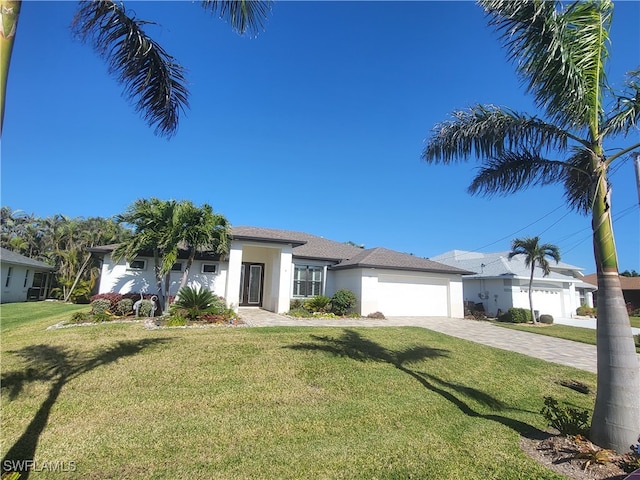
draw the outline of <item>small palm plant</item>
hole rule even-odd
[[[223,300],[208,290],[204,289],[197,289],[187,286],[179,290],[176,301],[172,305],[173,308],[182,310],[182,314],[190,320],[195,320],[201,315],[209,313],[218,314],[225,310],[226,307]]]

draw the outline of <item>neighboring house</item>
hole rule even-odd
[[[485,253],[453,250],[434,257],[432,260],[474,272],[474,274],[463,277],[464,302],[481,303],[488,316],[495,316],[513,307],[529,309],[529,283],[531,269],[525,265],[523,254],[509,259],[509,252]],[[574,316],[577,308],[582,304],[593,306],[592,293],[596,288],[585,282],[580,268],[561,262],[557,264],[550,260],[551,273],[545,277],[541,268],[536,266],[533,283],[533,308],[541,314],[550,314],[557,318],[562,317],[569,318]]]
[[[634,310],[640,309],[640,277],[631,277],[619,276],[624,298],[626,303],[631,305],[631,309]],[[593,287],[597,289],[597,274],[593,273],[585,276],[584,281],[595,286]],[[594,294],[594,303],[597,307],[597,290]]]
[[[43,262],[35,260],[11,251],[4,248],[0,248],[0,256],[2,288],[0,298],[1,303],[22,302],[29,300],[41,300],[46,298],[52,279],[52,272],[56,269]]]
[[[221,257],[204,253],[199,254],[190,270],[188,282],[190,286],[206,288],[225,298],[229,306],[255,306],[279,313],[289,311],[291,299],[304,299],[319,295],[332,296],[338,289],[350,289],[358,299],[356,310],[361,316],[378,311],[388,316],[410,315],[456,317],[463,317],[462,275],[469,272],[429,260],[382,248],[365,249],[305,233],[257,227],[234,227],[229,253]],[[116,245],[93,248],[94,253],[103,257],[99,293],[156,292],[152,258],[141,256],[129,264],[123,260],[115,263],[110,255]],[[171,294],[176,294],[186,260],[179,258],[171,274]]]

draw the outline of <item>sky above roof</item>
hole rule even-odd
[[[158,22],[146,30],[188,69],[191,107],[182,118],[178,134],[170,140],[157,137],[121,95],[122,90],[90,47],[74,39],[68,27],[78,4],[74,2],[27,2],[23,4],[10,73],[2,146],[1,204],[43,217],[59,213],[72,217],[111,216],[122,212],[137,198],[188,199],[197,204],[209,203],[235,225],[250,225],[307,232],[334,240],[387,248],[427,258],[452,249],[504,252],[515,237],[540,235],[543,242],[559,245],[563,261],[594,272],[589,218],[567,211],[560,187],[535,188],[506,197],[472,197],[466,191],[476,167],[474,163],[430,167],[419,159],[424,143],[434,125],[447,119],[452,111],[480,103],[490,103],[532,113],[536,111],[478,5],[468,2],[276,2],[265,31],[256,38],[243,38],[199,7],[198,1],[125,2],[138,18]],[[640,211],[632,161],[627,158],[612,173],[614,225],[621,269],[640,270]],[[626,72],[640,65],[640,2],[617,2],[615,9],[608,77],[614,87],[619,87]],[[638,134],[606,145],[613,151],[638,141]]]

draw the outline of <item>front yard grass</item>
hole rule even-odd
[[[264,479],[268,478],[361,479],[562,479],[526,456],[518,446],[520,435],[535,435],[547,427],[540,412],[545,394],[580,408],[592,409],[594,398],[557,384],[562,380],[582,381],[595,390],[594,374],[469,342],[420,328],[228,328],[146,330],[139,324],[105,324],[45,331],[46,326],[58,322],[58,310],[51,317],[41,316],[14,328],[2,341],[2,432],[0,444],[3,459],[74,462],[76,472],[40,472],[34,478],[120,479],[125,478],[186,479]]]

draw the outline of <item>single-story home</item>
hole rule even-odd
[[[205,252],[200,252],[190,270],[188,280],[189,286],[205,288],[224,298],[231,307],[253,306],[279,313],[288,312],[291,299],[304,299],[319,295],[331,296],[339,289],[350,289],[357,297],[357,314],[366,315],[378,311],[389,317],[406,315],[456,317],[463,317],[462,275],[468,273],[464,270],[419,257],[382,248],[365,249],[306,233],[259,227],[238,226],[232,228],[232,240],[228,254],[220,256]],[[99,293],[155,292],[153,266],[153,258],[141,256],[130,263],[123,260],[115,262],[110,255],[116,245],[92,248],[93,253],[103,257]],[[186,259],[181,255],[173,268],[170,278],[170,294],[177,293]]]
[[[4,248],[0,248],[0,263],[2,287],[0,298],[1,303],[22,302],[29,300],[42,300],[46,298],[52,279],[52,272],[56,269],[45,263],[25,256]]]
[[[509,259],[509,252],[484,253],[458,250],[453,250],[431,258],[435,261],[473,272],[475,274],[463,276],[463,293],[465,302],[476,304],[481,303],[484,310],[489,316],[495,316],[513,307],[529,309],[529,285],[531,270],[525,264],[523,254]],[[570,318],[574,316],[578,307],[582,305],[593,306],[593,296],[594,286],[585,282],[581,268],[561,262],[557,264],[551,259],[550,264],[551,273],[545,277],[542,269],[536,265],[533,282],[533,307],[541,314],[549,314],[557,318]]]
[[[626,304],[631,304],[631,309],[634,310],[640,309],[640,277],[628,277],[620,275],[621,287]],[[585,276],[584,281],[597,287],[597,274],[593,273]],[[594,294],[594,303],[597,307],[597,290]]]

